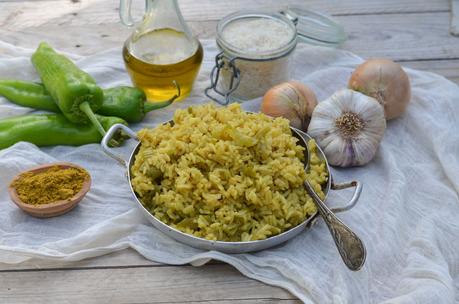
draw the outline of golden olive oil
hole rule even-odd
[[[127,70],[130,75],[134,85],[144,90],[149,101],[163,101],[169,99],[177,93],[177,91],[173,83],[174,79],[180,87],[181,95],[177,100],[181,100],[187,97],[190,93],[195,79],[199,71],[203,56],[203,50],[201,45],[197,39],[191,40],[182,32],[167,28],[154,30],[137,36],[134,35],[125,45],[123,49],[123,56]]]

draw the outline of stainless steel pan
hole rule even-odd
[[[104,152],[127,168],[127,178],[130,185],[132,194],[138,206],[145,216],[152,224],[156,228],[179,242],[204,250],[215,250],[227,253],[241,253],[257,251],[273,247],[291,239],[312,226],[317,220],[319,213],[312,215],[299,225],[289,230],[277,235],[268,238],[264,240],[241,242],[236,242],[214,241],[196,237],[182,232],[167,225],[152,215],[142,204],[136,195],[131,183],[131,168],[135,160],[135,157],[142,143],[138,142],[131,154],[128,161],[113,152],[113,149],[108,147],[108,143],[115,133],[122,131],[132,138],[138,141],[137,134],[127,127],[121,124],[116,124],[109,129],[101,144]],[[318,147],[319,155],[325,162],[329,178],[327,182],[323,187],[326,200],[330,190],[339,190],[351,187],[355,188],[353,195],[349,202],[343,207],[331,209],[334,213],[346,211],[354,207],[361,193],[361,185],[358,181],[354,181],[337,184],[333,182],[328,162],[322,150]],[[299,144],[307,148],[307,141],[311,139],[307,134],[291,127],[293,135],[299,139]],[[166,122],[173,124],[173,120]],[[309,156],[304,158],[308,160]]]

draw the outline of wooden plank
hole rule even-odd
[[[17,2],[21,2],[23,3],[31,1],[32,0],[0,0],[0,3],[14,2],[19,3]],[[42,1],[47,2],[53,1],[57,2],[58,1],[63,1],[61,0],[33,0],[34,2],[38,2]],[[80,0],[71,0],[71,2],[77,2]]]
[[[382,1],[376,0],[368,1],[354,0],[340,1],[338,6],[337,1],[308,0],[289,0],[280,2],[276,0],[258,0],[254,1],[238,0],[226,1],[200,0],[198,5],[195,0],[180,0],[180,6],[185,19],[189,21],[199,21],[218,20],[231,12],[244,9],[273,10],[278,10],[287,6],[297,6],[334,15],[418,12],[449,12],[448,0],[435,1],[425,0],[407,0],[403,1],[393,0]],[[119,22],[118,9],[120,1],[108,0],[68,0],[62,1],[57,4],[55,0],[50,1],[24,1],[4,2],[0,4],[0,28],[18,30],[46,24],[63,25],[82,25],[115,23]],[[138,20],[143,15],[144,1],[134,1],[133,14]]]
[[[300,301],[296,300],[274,299],[261,298],[259,299],[248,299],[226,300],[215,300],[205,301],[206,304],[232,304],[236,303],[247,304],[266,304],[277,303],[286,304],[301,303]],[[191,302],[185,301],[180,303],[184,303],[191,304],[204,303],[201,301],[191,301],[193,302]],[[175,302],[168,302],[171,303],[177,303]]]
[[[363,57],[387,57],[397,60],[411,61],[433,59],[454,59],[459,58],[459,39],[448,34],[448,13],[424,13],[422,14],[405,14],[349,16],[339,16],[335,18],[345,27],[349,39],[341,48],[349,50]],[[64,26],[48,24],[18,31],[14,30],[0,29],[0,35],[4,41],[25,47],[35,48],[39,41],[46,40],[58,48],[70,52],[82,54],[89,54],[112,47],[120,46],[128,36],[130,32],[119,24],[110,24],[77,26],[69,25]],[[208,21],[204,22],[190,22],[191,27],[200,39],[214,37],[215,33],[216,21]],[[73,37],[70,43],[68,37]]]
[[[213,265],[201,267],[160,267],[138,268],[59,271],[23,271],[0,273],[0,303],[83,303],[87,304],[96,303],[173,303],[220,301],[232,301],[236,302],[254,300],[253,304],[265,299],[269,301],[280,300],[295,300],[294,296],[287,292],[241,276],[235,269],[227,265]]]
[[[65,261],[42,259],[31,259],[18,264],[10,264],[0,263],[0,272],[17,271],[59,270],[64,269],[99,269],[118,268],[155,267],[161,267],[165,265],[157,262],[148,260],[131,248],[130,248],[105,255],[79,261]],[[211,265],[224,264],[224,263],[216,260],[212,260],[207,263],[207,265]]]
[[[118,24],[105,24],[101,25],[75,26],[44,25],[38,27],[20,30],[6,30],[0,27],[0,36],[2,41],[27,48],[35,49],[41,41],[46,41],[56,48],[65,51],[83,55],[87,55],[113,47],[121,47],[125,39],[129,36],[131,31]]]
[[[21,30],[7,30],[0,27],[0,34],[1,40],[15,45],[27,48],[35,49],[41,41],[47,41],[53,46],[63,51],[84,55],[88,55],[114,47],[121,47],[130,34],[132,30],[126,28],[116,22],[115,24],[87,25],[70,26],[50,25],[43,25]],[[209,39],[215,37],[215,32],[216,22],[212,21],[208,22],[189,22],[194,34],[201,39]]]
[[[450,0],[451,2],[450,22],[450,33],[455,36],[459,36],[459,0]]]
[[[420,70],[427,71],[439,74],[456,83],[459,84],[459,60],[457,59],[455,60],[438,60],[420,61],[416,61],[400,62],[403,66],[411,68]]]
[[[449,26],[448,13],[426,13],[422,14],[402,14],[380,15],[347,16],[335,17],[344,27],[348,34],[349,38],[343,46],[343,48],[351,51],[358,55],[366,58],[371,57],[387,57],[397,60],[403,60],[407,61],[431,59],[454,59],[459,58],[459,39],[449,34]]]
[[[227,1],[221,0],[217,1],[213,0],[200,0],[197,6],[195,0],[179,0],[180,6],[185,18],[192,20],[208,20],[201,17],[204,16],[212,16],[210,20],[218,20],[233,11],[254,9],[277,10],[286,8],[287,6],[304,8],[304,9],[326,13],[332,15],[372,14],[390,13],[421,12],[448,11],[449,7],[448,0],[431,1],[427,0],[406,0],[402,1],[396,0],[369,0],[365,1],[359,0],[350,0],[342,1],[330,0],[326,1],[320,0],[286,0],[282,1],[274,0],[254,0],[250,1],[244,0],[237,0]]]

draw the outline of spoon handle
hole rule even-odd
[[[366,257],[366,250],[364,245],[360,238],[336,216],[324,203],[318,196],[307,180],[304,184],[305,188],[316,204],[320,214],[324,220],[331,234],[339,252],[344,262],[349,269],[355,271],[359,270],[364,264]]]

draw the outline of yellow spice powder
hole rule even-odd
[[[85,170],[78,168],[64,168],[57,166],[53,166],[46,170],[38,173],[27,172],[21,175],[12,185],[15,189],[20,199],[25,203],[34,205],[45,204],[61,200],[66,200],[71,198],[81,190],[84,182],[90,176]]]

